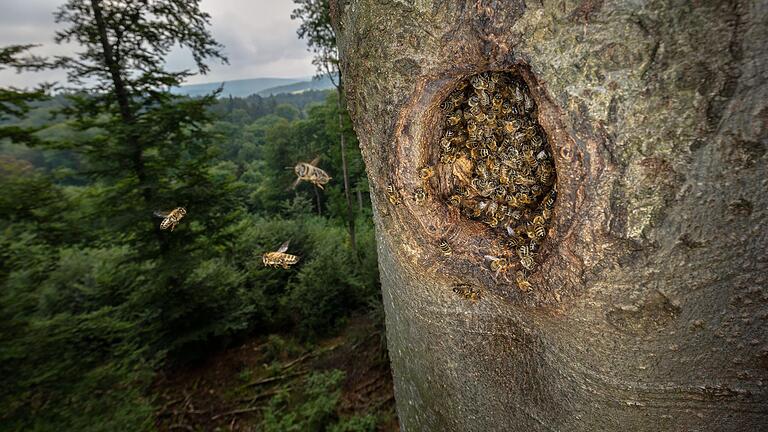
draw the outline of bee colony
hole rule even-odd
[[[459,83],[443,102],[441,108],[445,117],[445,128],[439,142],[437,170],[445,174],[448,184],[441,184],[440,193],[445,201],[464,216],[481,222],[499,234],[504,244],[503,250],[487,256],[490,268],[497,274],[516,268],[515,279],[520,289],[527,290],[530,286],[525,277],[535,269],[537,253],[546,236],[556,197],[556,177],[553,157],[545,133],[537,120],[537,107],[524,81],[504,72],[483,72]]]

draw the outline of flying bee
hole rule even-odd
[[[448,256],[452,255],[452,250],[450,246],[446,240],[442,239],[439,243],[439,247],[443,255]]]
[[[186,209],[183,207],[178,207],[170,211],[155,211],[154,214],[156,217],[163,218],[162,222],[160,224],[160,229],[165,230],[170,228],[172,232],[181,220],[187,213]]]
[[[392,205],[399,205],[400,201],[400,199],[398,195],[394,185],[390,183],[387,187],[386,190],[387,195],[388,199]]]
[[[323,170],[316,166],[320,159],[319,155],[315,159],[308,163],[304,162],[300,162],[295,165],[294,170],[297,176],[296,180],[290,188],[295,189],[302,180],[309,182],[323,190],[323,185],[327,184],[332,178]]]
[[[278,250],[274,252],[267,252],[262,255],[262,259],[264,266],[279,267],[286,269],[300,261],[298,256],[286,253],[290,243],[290,239],[282,244]]]
[[[474,288],[468,284],[457,284],[453,286],[453,291],[457,294],[470,301],[475,302],[480,299],[481,295],[481,290]]]
[[[529,281],[525,278],[525,273],[522,271],[517,271],[516,273],[515,280],[517,285],[519,289],[526,292],[531,290],[532,286]]]
[[[422,181],[426,182],[427,181],[432,177],[434,176],[435,172],[434,173],[434,168],[430,166],[428,166],[423,168],[419,171],[419,175]]]
[[[415,202],[420,203],[424,201],[426,199],[427,195],[424,189],[425,188],[418,187],[420,188],[415,189],[412,197]]]

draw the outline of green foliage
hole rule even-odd
[[[301,351],[297,341],[330,334],[352,314],[369,310],[379,297],[375,243],[368,198],[357,209],[358,249],[352,250],[345,227],[346,203],[343,192],[339,133],[346,137],[351,186],[367,197],[367,181],[355,136],[345,112],[339,130],[337,95],[329,92],[240,99],[188,98],[158,90],[179,82],[188,72],[169,72],[157,67],[173,43],[189,47],[200,70],[206,70],[203,60],[220,57],[219,48],[204,29],[208,17],[200,13],[197,1],[100,2],[108,42],[114,47],[118,38],[128,38],[113,56],[125,59],[115,65],[106,61],[90,1],[69,0],[57,15],[64,27],[58,38],[81,44],[81,57],[56,59],[82,87],[65,95],[42,101],[40,94],[3,92],[17,109],[0,120],[0,126],[11,132],[0,138],[0,319],[1,428],[13,430],[152,430],[153,401],[147,390],[156,370],[169,364],[194,360],[249,335],[266,335],[275,331],[294,331],[297,338],[269,338],[273,359]],[[335,419],[341,375],[337,372],[309,377],[302,395],[274,401],[271,430],[370,430],[368,417]],[[334,178],[322,192],[303,182],[294,189],[292,165],[321,156],[319,165]],[[296,267],[286,270],[263,267],[261,256],[291,238],[290,252],[302,258]],[[185,205],[188,213],[174,232],[160,231],[152,212]],[[143,41],[157,41],[151,52],[131,50]],[[119,79],[107,71],[116,66]]]
[[[326,372],[316,372],[311,374],[306,378],[302,394],[292,397],[288,392],[284,392],[273,398],[264,413],[264,418],[261,425],[264,432],[317,431],[324,431],[334,420],[336,407],[339,401],[340,395],[339,384],[344,380],[344,373],[338,369]]]

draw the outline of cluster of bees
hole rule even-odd
[[[506,244],[485,258],[497,276],[514,268],[518,262],[521,268],[515,274],[515,280],[520,289],[527,291],[531,286],[525,277],[537,266],[536,257],[542,242],[546,236],[557,193],[554,161],[544,132],[537,120],[537,108],[524,82],[507,73],[499,72],[485,72],[473,76],[462,82],[450,93],[441,106],[445,121],[445,128],[439,142],[439,162],[451,181],[448,188],[443,189],[444,199],[466,217],[479,221],[500,232]],[[435,174],[435,167],[426,166],[419,173],[425,184]],[[414,201],[424,200],[426,192],[422,187],[414,191]],[[444,254],[450,255],[450,247],[445,240],[440,240],[439,247]]]
[[[310,162],[299,162],[293,168],[297,178],[291,188],[295,188],[301,181],[307,181],[324,190],[323,186],[329,182],[331,178],[326,172],[318,167],[319,157]],[[299,256],[286,253],[290,243],[290,239],[281,245],[276,251],[263,253],[262,260],[264,266],[287,269],[299,262]],[[187,210],[183,207],[178,207],[169,211],[155,211],[153,215],[163,219],[160,223],[160,229],[173,231],[180,222],[187,214]]]

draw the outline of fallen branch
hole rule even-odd
[[[254,387],[262,385],[276,382],[281,381],[285,379],[291,378],[307,374],[309,371],[301,371],[263,379],[249,383],[245,384],[244,387]]]

